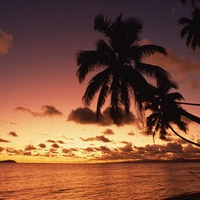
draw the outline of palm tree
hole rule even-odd
[[[197,7],[195,7],[194,11],[192,13],[192,19],[189,19],[185,17],[183,17],[178,20],[178,24],[185,25],[181,31],[180,34],[181,38],[184,38],[187,34],[186,43],[187,47],[191,47],[194,52],[197,47],[200,48],[200,9]]]
[[[142,62],[142,58],[158,52],[166,56],[166,50],[162,47],[155,45],[137,45],[140,39],[139,35],[142,30],[142,23],[136,18],[132,18],[122,19],[122,15],[118,16],[114,21],[102,15],[97,15],[94,21],[94,29],[105,35],[105,40],[101,39],[97,41],[95,50],[87,51],[80,51],[77,55],[77,63],[79,67],[77,71],[77,75],[80,83],[83,82],[87,74],[95,70],[99,70],[99,72],[90,80],[83,96],[82,101],[84,106],[90,106],[96,94],[99,94],[97,104],[97,121],[98,121],[101,113],[101,109],[105,102],[107,97],[110,96],[110,108],[109,112],[111,118],[116,125],[121,125],[124,113],[129,114],[130,110],[131,100],[132,96],[135,101],[138,110],[142,111],[143,107],[143,101],[151,96],[149,88],[150,87],[144,76],[145,75],[155,78],[158,84],[163,81],[168,81],[169,77],[169,74],[159,66],[150,65]]]
[[[155,136],[156,133],[158,133],[160,138],[164,140],[166,139],[167,131],[169,129],[176,135],[185,141],[197,146],[200,147],[200,144],[199,144],[187,139],[179,134],[173,129],[172,124],[174,124],[182,131],[186,133],[188,128],[187,124],[181,119],[181,114],[183,109],[182,109],[180,105],[175,102],[184,99],[182,95],[180,93],[176,92],[170,92],[171,89],[177,89],[177,84],[171,81],[171,83],[166,84],[162,84],[157,88],[156,88],[152,86],[154,90],[155,97],[154,101],[148,102],[146,102],[146,109],[148,109],[152,111],[152,113],[147,117],[146,122],[146,134]]]

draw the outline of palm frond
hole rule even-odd
[[[175,103],[176,100],[181,101],[179,100],[184,100],[184,97],[178,92],[174,92],[172,93],[171,93],[167,95],[169,99]]]
[[[188,18],[184,17],[180,18],[178,21],[178,25],[189,25],[190,24],[192,20]]]
[[[165,83],[169,82],[170,76],[170,74],[165,70],[158,66],[153,65],[144,63],[137,63],[136,67],[140,72],[149,76],[149,77],[153,77],[152,76],[157,80],[157,84],[159,85],[163,83],[163,82]]]
[[[182,38],[184,38],[186,36],[190,29],[190,26],[188,25],[189,26],[185,26],[180,32],[181,39]]]
[[[189,31],[186,39],[186,44],[188,48],[190,45],[192,45],[192,40],[194,36],[194,33],[191,31]]]
[[[124,80],[122,80],[121,85],[121,97],[122,103],[125,107],[125,113],[128,114],[130,113],[130,97],[129,84]]]
[[[109,16],[104,17],[104,15],[100,14],[101,15],[97,15],[95,18],[94,23],[94,30],[97,30],[102,33],[106,35],[104,36],[110,37],[111,33],[111,28],[113,24],[113,21],[112,20],[107,17]]]
[[[107,59],[106,55],[98,51],[80,51],[77,55],[77,64],[79,65],[79,69],[77,70],[76,74],[79,79],[79,81],[80,83],[84,81],[85,78],[88,73],[93,71],[99,67],[102,67],[106,65]]]
[[[109,72],[109,68],[108,68],[94,76],[90,81],[83,96],[82,101],[85,107],[86,106],[90,106],[91,102],[93,99],[96,93],[97,93],[104,83],[105,77],[107,77],[108,76],[110,71]]]
[[[160,46],[156,45],[149,44],[147,45],[143,45],[138,47],[138,51],[140,58],[142,58],[146,56],[154,55],[155,53],[159,53],[165,55],[167,55],[166,49]]]
[[[113,121],[116,125],[120,125],[122,124],[123,116],[123,111],[121,105],[121,98],[120,83],[118,77],[113,77],[113,81],[111,85],[111,94],[110,111],[110,116],[113,120]]]
[[[97,121],[99,121],[100,111],[102,107],[105,103],[105,101],[110,91],[110,85],[111,81],[110,79],[111,79],[109,74],[106,75],[108,76],[103,78],[105,78],[99,94],[97,105]]]

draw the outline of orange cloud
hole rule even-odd
[[[0,147],[0,151],[1,153],[4,149],[5,148]]]
[[[38,146],[42,148],[46,148],[46,145],[42,143],[41,142]]]
[[[166,70],[170,72],[170,73],[173,77],[173,79],[176,79],[181,80],[186,78],[190,75],[194,74],[195,75],[200,75],[200,62],[183,57],[181,57],[177,56],[174,52],[169,49],[167,51],[168,55],[166,56],[164,56],[160,54],[155,54],[147,58],[144,58],[143,62],[159,66]],[[140,41],[140,45],[152,44],[152,42],[151,41],[147,39],[144,39]]]
[[[109,139],[102,135],[103,136],[98,136],[90,138],[85,139],[81,137],[80,138],[81,140],[85,142],[90,141],[98,141],[107,142],[111,142]]]
[[[5,143],[9,143],[11,141],[0,138],[0,142]]]
[[[103,131],[103,134],[106,135],[113,135],[116,134],[112,131],[114,130],[109,129],[105,129],[107,130]]]
[[[189,90],[196,90],[200,88],[200,85],[197,81],[190,79],[189,80],[185,82],[183,86],[187,88]]]
[[[59,145],[54,143],[53,145],[52,143],[52,147],[55,148],[59,148]]]
[[[51,139],[47,140],[47,142],[52,143],[56,143],[56,141],[54,140],[49,140]]]
[[[37,148],[30,144],[29,145],[25,147],[25,151],[30,151],[38,149]]]
[[[198,61],[191,60],[187,58],[183,57],[179,57],[175,55],[175,53],[169,50],[168,51],[168,56],[164,56],[159,54],[156,54],[152,56],[145,59],[144,59],[147,63],[160,66],[161,67],[170,72],[170,73],[173,77],[173,79],[176,79],[181,80],[186,78],[190,75],[194,74],[196,75],[200,75],[200,63],[196,62]]]
[[[19,155],[23,155],[23,151],[21,150],[17,150],[13,148],[6,148],[6,152],[10,155],[11,154]]]
[[[9,49],[12,47],[13,37],[12,35],[7,33],[1,29],[0,30],[0,54],[4,55],[8,53]]]
[[[133,136],[136,134],[132,132],[129,132],[128,135]]]

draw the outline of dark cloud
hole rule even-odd
[[[113,130],[109,129],[105,129],[107,130],[103,131],[103,134],[106,135],[114,135],[115,134]]]
[[[5,143],[9,143],[11,141],[0,138],[0,142]]]
[[[185,153],[193,154],[196,155],[194,154],[199,154],[200,156],[200,148],[197,148],[189,144],[188,145],[183,148],[185,149],[183,149]]]
[[[83,139],[85,138],[80,137],[81,140],[85,142],[91,141],[95,141],[96,139],[94,137]]]
[[[61,112],[53,106],[46,105],[42,107],[42,112],[34,112],[27,108],[21,107],[16,107],[15,110],[18,111],[27,112],[31,114],[32,116],[37,117],[48,117],[57,116],[61,116],[63,115],[62,112]]]
[[[92,147],[87,147],[89,148],[84,149],[84,151],[88,152],[92,153],[90,152],[95,152],[96,150],[96,149]]]
[[[54,154],[58,154],[57,149],[53,148],[52,147],[49,151],[49,152]]]
[[[44,116],[51,116],[49,117],[54,116],[59,116],[63,115],[62,112],[61,112],[53,106],[46,105],[42,107]]]
[[[5,149],[3,147],[0,147],[0,152],[1,152]]]
[[[29,145],[25,147],[25,151],[30,151],[38,149],[37,148],[30,144]]]
[[[169,159],[167,160],[186,159],[199,159],[200,151],[200,149],[196,147],[189,144],[188,145],[184,145],[174,142],[167,143],[164,145],[159,145],[155,144],[151,145],[147,145],[143,147],[138,147],[134,146],[131,142],[124,142],[125,146],[116,148],[109,148],[105,146],[95,147],[90,147],[83,149],[84,153],[88,155],[89,157],[93,157],[95,159],[93,160],[110,161],[123,161],[154,160],[164,160]]]
[[[80,137],[81,140],[85,142],[92,141],[98,141],[107,142],[111,142],[109,139],[102,135],[103,136],[99,136],[83,139],[85,138]]]
[[[67,154],[68,153],[72,151],[69,149],[64,148],[63,147],[62,152]]]
[[[76,156],[74,152],[78,151],[78,149],[76,148],[70,148],[68,149],[64,148],[63,147],[62,152],[64,155],[65,156],[72,157],[76,157]]]
[[[128,135],[133,136],[136,134],[132,132],[129,132]]]
[[[87,108],[78,108],[76,109],[71,111],[71,113],[69,115],[67,120],[70,121],[75,121],[76,123],[87,124],[92,124],[97,123],[96,119],[96,115],[91,109]]]
[[[102,135],[103,136],[97,136],[94,138],[98,141],[107,142],[111,142],[109,139]]]
[[[65,152],[67,151],[62,152],[64,153],[63,156],[73,158],[77,158],[76,154],[71,151]]]
[[[132,152],[133,150],[132,143],[127,143],[124,147],[120,148],[119,148],[121,152]]]
[[[79,107],[78,109],[72,110],[68,117],[67,121],[73,121],[80,124],[97,124],[102,126],[106,126],[114,124],[109,116],[109,108],[106,108],[102,113],[99,118],[99,122],[97,122],[96,117],[96,113],[92,110],[89,108],[83,108]],[[134,123],[135,119],[135,118],[132,112],[128,115],[124,115],[123,124],[129,124]]]
[[[49,143],[56,143],[56,141],[54,140],[50,140],[50,139],[46,141]]]
[[[99,150],[103,153],[111,153],[111,151],[108,147],[104,146],[100,146],[98,150]]]
[[[12,131],[7,134],[14,137],[18,137],[17,133]]]
[[[46,145],[42,143],[41,142],[38,146],[42,148],[46,148]]]
[[[53,146],[51,147],[55,148],[59,148],[59,145],[55,143],[51,145]]]
[[[32,152],[30,151],[26,151],[28,152],[24,152],[23,155],[26,156],[32,156]]]
[[[10,121],[9,123],[12,125],[17,125],[17,123],[15,122]]]
[[[6,152],[9,154],[22,155],[23,155],[23,151],[21,150],[17,150],[13,148],[6,148]]]
[[[61,144],[65,144],[65,142],[61,140],[56,141]]]

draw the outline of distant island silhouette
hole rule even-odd
[[[0,162],[1,163],[18,163],[14,160],[3,160],[1,161]]]

